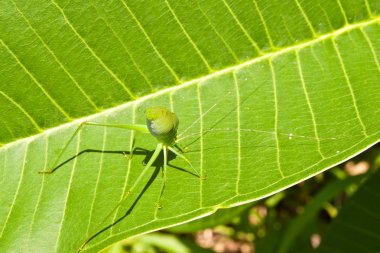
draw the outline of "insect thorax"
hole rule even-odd
[[[178,126],[179,125],[179,121],[177,117],[174,113],[163,107],[156,106],[158,107],[147,108],[146,112],[146,120],[147,126],[151,134],[156,137],[158,141],[166,145],[170,146],[174,144],[176,139]]]

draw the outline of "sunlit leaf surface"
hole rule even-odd
[[[5,0],[0,2],[0,141],[5,145],[0,148],[0,252],[74,252],[90,236],[115,220],[120,222],[98,235],[86,245],[85,252],[95,252],[123,238],[174,225],[209,214],[221,207],[228,207],[262,198],[312,176],[358,153],[377,142],[380,137],[380,31],[379,0],[350,1],[164,1],[27,1]],[[186,155],[194,166],[206,179],[201,179],[182,170],[190,170],[189,165],[171,155],[166,186],[160,210],[157,203],[162,182],[160,171],[162,160],[156,162],[148,175],[117,212],[104,223],[99,224],[128,190],[141,171],[156,143],[153,137],[119,129],[89,127],[82,131],[62,158],[63,165],[52,175],[42,175],[37,172],[49,168],[65,143],[82,120],[110,123],[144,123],[144,109],[152,105],[162,105],[174,110],[180,119],[181,147],[188,147]],[[133,157],[126,158],[133,146],[137,148]],[[82,119],[65,124],[74,118]],[[76,153],[82,154],[71,160]]]

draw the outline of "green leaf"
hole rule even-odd
[[[89,242],[85,252],[95,252],[121,239],[179,224],[208,215],[219,209],[238,205],[265,197],[321,172],[353,156],[377,142],[380,137],[380,71],[379,62],[380,48],[379,1],[320,1],[311,3],[298,1],[223,1],[219,2],[149,1],[89,1],[77,3],[70,1],[27,1],[6,0],[0,2],[0,140],[4,145],[0,150],[1,197],[0,202],[0,251],[53,252],[74,252],[91,235],[117,220],[121,220]],[[175,111],[180,120],[180,132],[188,128],[180,145],[190,147],[187,156],[195,168],[208,178],[203,180],[177,169],[169,169],[161,210],[156,205],[163,180],[159,173],[162,160],[155,163],[150,173],[117,212],[105,222],[100,223],[114,207],[138,176],[156,143],[153,137],[119,129],[86,128],[68,149],[61,161],[63,165],[52,175],[39,175],[38,171],[49,168],[68,139],[82,120],[109,123],[145,123],[143,110],[152,105],[164,105]],[[187,164],[172,156],[169,163],[184,170],[190,169]],[[139,149],[130,160],[122,154],[131,150],[134,142]],[[82,118],[67,124],[73,118]]]
[[[380,218],[379,216],[380,208],[378,200],[380,198],[379,189],[380,171],[371,176],[348,201],[347,205],[344,206],[327,230],[326,234],[322,236],[322,242],[317,252],[376,252],[379,250],[380,240]]]
[[[282,236],[279,241],[277,248],[274,252],[284,253],[288,252],[292,252],[292,249],[299,249],[301,245],[296,245],[301,241],[300,237],[305,235],[305,228],[311,223],[316,220],[317,214],[322,208],[325,203],[330,201],[345,190],[352,184],[359,184],[363,179],[366,175],[360,175],[353,177],[348,177],[344,179],[339,179],[332,181],[323,188],[305,208],[305,210],[298,216],[294,219],[290,220],[286,228],[281,232]]]

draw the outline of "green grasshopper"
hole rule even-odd
[[[188,159],[182,154],[181,155],[182,150],[177,143],[179,141],[177,133],[179,122],[178,118],[176,114],[161,106],[157,106],[146,109],[145,113],[146,119],[146,125],[138,124],[105,124],[85,121],[81,123],[59,153],[52,166],[49,170],[39,171],[39,173],[50,174],[59,168],[58,163],[72,141],[79,132],[84,126],[90,126],[107,127],[127,129],[145,133],[149,133],[157,139],[158,143],[153,154],[136,180],[116,206],[105,218],[102,223],[123,203],[139,184],[139,183],[144,177],[147,172],[162,151],[163,151],[164,160],[163,169],[163,182],[159,199],[160,200],[165,188],[166,180],[166,174],[168,159],[168,150],[169,150],[189,164],[197,177],[204,179],[192,165]],[[94,236],[86,240],[79,250],[80,252],[88,242],[93,239]],[[210,111],[214,107],[212,107],[201,116],[197,121],[199,120]],[[195,121],[190,127],[195,123]]]

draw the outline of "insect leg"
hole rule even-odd
[[[105,218],[100,224],[101,224],[121,205],[128,197],[134,189],[139,183],[146,173],[153,163],[157,158],[161,151],[163,147],[162,143],[158,143],[160,144],[157,144],[156,148],[152,156],[137,179],[135,181],[131,188],[128,190],[124,196],[115,207]]]
[[[92,122],[88,122],[84,121],[78,127],[60,152],[57,157],[50,169],[48,170],[39,171],[39,173],[51,174],[52,173],[57,169],[57,165],[60,159],[74,138],[78,133],[84,126],[93,126],[110,127],[126,129],[133,130],[145,133],[149,133],[149,131],[146,125],[132,124],[105,124]]]
[[[158,143],[154,152],[152,156],[146,165],[141,173],[132,186],[126,193],[124,196],[117,204],[105,217],[98,225],[97,228],[99,228],[120,206],[128,197],[139,183],[153,163],[157,158],[161,151],[163,147],[163,143]],[[85,241],[80,247],[78,251],[79,252],[83,251],[87,244],[96,237],[99,233],[98,231],[97,233],[96,233],[89,237]],[[107,229],[108,228],[114,224],[110,224],[112,225],[107,226]]]
[[[134,153],[137,149],[141,149],[142,148],[135,147],[135,135],[133,131],[132,134],[131,139],[132,137],[130,148],[130,152],[128,155],[127,152],[125,152],[123,153],[125,157],[129,160],[132,160]],[[147,150],[143,149],[141,150],[148,152]]]
[[[184,153],[186,151],[187,147],[183,148],[182,146],[177,143],[175,143],[174,146],[175,147],[182,153]]]
[[[134,183],[130,189],[126,194],[126,195],[122,201],[131,193],[141,180],[144,176],[153,163],[157,158],[163,148],[163,144],[162,143],[158,143],[154,152],[152,156],[146,165],[142,172]]]
[[[168,149],[171,151],[177,156],[181,158],[190,165],[190,166],[198,177],[200,177],[200,175],[196,169],[195,171],[195,169],[192,165],[190,161],[183,155],[179,153],[179,152],[172,148],[173,147],[168,146]]]
[[[105,124],[93,122],[85,122],[81,124],[83,124],[91,126],[111,127],[116,128],[120,128],[124,129],[133,130],[144,133],[149,133],[149,131],[146,125],[140,124]]]
[[[167,171],[167,146],[163,146],[164,161],[163,168],[163,181],[159,197],[158,204],[158,208],[161,208],[161,198],[163,194],[166,185]]]
[[[49,170],[40,171],[37,173],[44,173],[49,174],[53,172],[57,169],[56,166],[59,160],[62,156],[65,151],[74,138],[85,124],[85,122],[82,122],[75,131],[68,141],[65,145],[63,149],[62,149],[54,162],[52,166]]]

